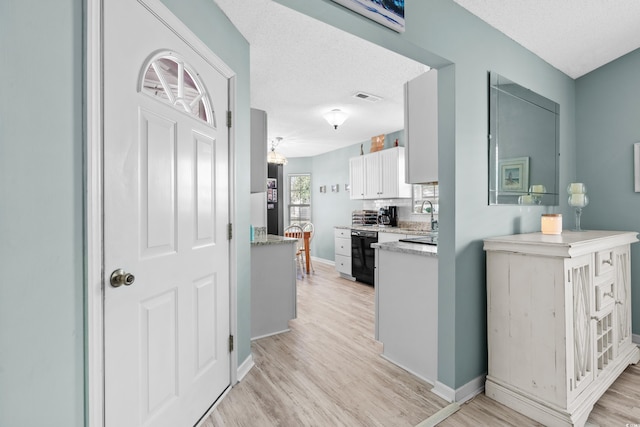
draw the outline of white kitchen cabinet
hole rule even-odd
[[[350,159],[350,171],[351,199],[411,198],[411,185],[405,183],[405,151],[404,147],[395,147]]]
[[[486,395],[546,425],[553,426],[584,425],[595,403],[627,366],[640,360],[640,351],[631,341],[630,272],[630,244],[638,240],[636,232],[596,231],[574,232],[564,231],[558,237],[534,233],[486,239],[484,245],[487,255],[488,373],[485,389]]]
[[[267,151],[268,147],[267,134],[267,115],[265,111],[255,109],[251,109],[250,118],[251,166],[250,170],[251,176],[251,184],[250,189],[251,193],[267,192]]]
[[[356,280],[351,275],[352,271],[351,262],[351,229],[335,228],[334,231],[335,253],[335,268],[342,277],[351,280]]]
[[[437,70],[433,69],[405,83],[405,136],[406,158],[406,183],[422,183],[438,181],[438,85]]]
[[[350,184],[350,199],[364,199],[364,156],[350,158],[349,162]]]

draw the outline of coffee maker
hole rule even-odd
[[[379,226],[393,227],[397,227],[398,223],[398,213],[397,206],[386,206],[380,208],[378,214],[377,221]]]

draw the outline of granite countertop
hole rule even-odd
[[[251,242],[252,247],[253,246],[272,245],[277,244],[285,244],[294,243],[299,239],[287,237],[276,235],[267,234],[267,241],[255,241]]]
[[[391,233],[411,235],[422,236],[426,236],[434,234],[435,232],[428,230],[424,230],[408,228],[395,227],[373,226],[366,226],[352,225],[350,226],[335,226],[336,229],[346,229],[365,230]]]
[[[386,250],[390,251],[417,255],[437,257],[437,246],[424,244],[404,242],[388,242],[384,243],[375,243],[371,244],[371,247],[381,250]]]

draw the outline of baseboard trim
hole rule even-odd
[[[335,266],[335,261],[330,260],[313,256],[311,256],[311,260],[315,262],[317,262],[332,266]]]
[[[437,381],[431,391],[435,394],[449,402],[455,402],[461,404],[469,400],[484,391],[484,386],[486,378],[486,373],[477,377],[455,390],[444,384]]]
[[[237,381],[239,382],[243,380],[243,379],[255,365],[251,355],[251,353],[239,367],[238,366],[237,373]]]
[[[251,340],[252,341],[260,339],[269,337],[283,333],[290,332],[290,329],[288,328],[283,330],[274,332],[267,334],[255,337],[252,337]]]
[[[632,337],[632,342],[640,346],[640,335],[638,334],[633,334]]]

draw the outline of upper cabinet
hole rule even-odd
[[[349,159],[349,164],[350,188],[350,199],[364,199],[364,156],[360,156]]]
[[[422,183],[438,181],[438,87],[437,70],[433,69],[405,83],[405,115],[406,179],[407,183]]]
[[[267,115],[265,111],[255,109],[251,109],[251,114],[250,118],[251,126],[251,133],[250,137],[251,143],[251,184],[250,189],[251,193],[267,192],[267,152],[268,148],[267,135]]]
[[[395,147],[350,159],[350,180],[351,190],[350,195],[351,199],[411,198],[411,185],[405,183],[405,147]]]

